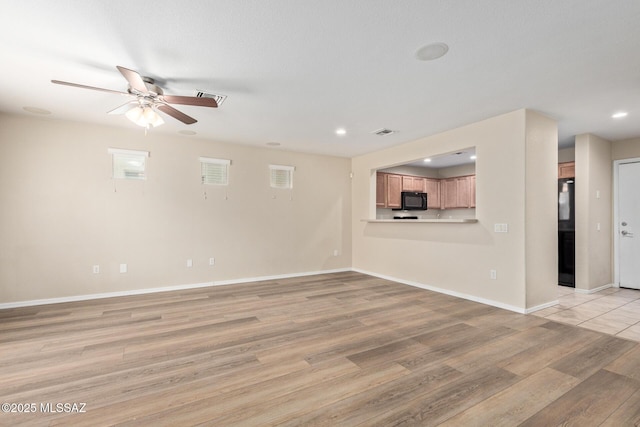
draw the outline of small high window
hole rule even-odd
[[[293,185],[293,172],[296,168],[292,166],[274,165],[269,165],[270,173],[270,184],[272,188],[291,189]]]
[[[149,151],[143,151],[129,150],[121,149],[109,148],[108,153],[112,155],[112,178],[125,179],[146,180],[145,170],[146,164],[146,160],[149,156]]]
[[[200,157],[201,169],[201,178],[203,184],[214,185],[221,185],[225,186],[228,185],[229,179],[229,166],[232,162],[229,160],[204,157]]]

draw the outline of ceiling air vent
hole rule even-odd
[[[196,96],[196,97],[203,98],[213,98],[217,103],[219,107],[226,99],[228,97],[225,95],[221,95],[209,93],[201,91],[197,91]]]
[[[395,131],[389,129],[383,128],[372,132],[373,133],[380,136],[384,136],[395,133]]]

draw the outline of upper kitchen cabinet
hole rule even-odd
[[[567,162],[563,163],[559,163],[558,168],[558,179],[567,178],[574,178],[575,176],[575,162]]]
[[[376,207],[382,207],[382,208],[386,207],[386,195],[387,191],[386,178],[386,174],[377,171],[376,178]]]
[[[464,209],[475,208],[476,203],[475,148],[471,147],[454,152],[417,160],[400,165],[378,170],[376,176],[376,207],[397,209],[401,208],[401,191],[409,191],[427,193],[427,210],[454,209]]]
[[[401,208],[401,193],[403,190],[403,176],[398,174],[393,174],[380,172],[376,172],[376,207],[387,208]]]
[[[441,209],[441,179],[427,178],[425,180],[425,193],[427,193],[427,203],[428,209]]]
[[[475,207],[475,175],[471,175],[469,176],[455,177],[442,180],[442,209],[449,209],[470,208]]]
[[[403,175],[402,180],[402,191],[425,192],[425,185],[426,179],[422,177],[416,176],[411,176]]]
[[[391,174],[387,174],[387,207],[392,208],[401,208],[402,175]]]

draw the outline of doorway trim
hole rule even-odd
[[[619,191],[618,187],[619,181],[619,167],[621,164],[632,163],[636,163],[640,162],[640,157],[632,158],[616,160],[613,161],[613,233],[614,239],[613,254],[614,276],[614,287],[620,287],[619,270],[619,236],[620,234],[619,223],[620,225],[618,207]]]

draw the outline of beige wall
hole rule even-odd
[[[576,163],[575,201],[576,205],[576,289],[591,290],[612,283],[612,149],[611,142],[590,134],[576,135],[575,151]]]
[[[353,158],[353,266],[357,269],[416,283],[522,310],[554,301],[556,294],[548,295],[548,290],[557,283],[557,237],[556,194],[557,131],[555,123],[532,112],[521,110],[381,151]],[[368,223],[361,220],[375,217],[375,169],[470,146],[476,146],[477,203],[475,224],[393,223]],[[542,211],[538,224],[549,241],[526,243],[529,231],[524,223],[538,205]],[[527,261],[534,263],[535,269],[549,269],[554,275],[552,282],[538,283],[549,280],[547,272],[537,281],[530,280],[535,271],[527,275]],[[551,183],[548,187],[537,186],[531,196],[525,197],[527,183],[535,175],[544,183]],[[508,223],[509,233],[494,233],[495,223]],[[527,145],[544,152],[527,161]],[[497,269],[497,280],[490,279],[490,269]],[[552,247],[552,255],[539,253]],[[541,167],[542,160],[546,159],[551,163]]]
[[[350,159],[257,148],[150,132],[146,137],[142,129],[120,129],[60,121],[0,115],[0,276],[0,303],[194,284],[237,279],[347,268],[351,267],[351,200]],[[149,150],[148,179],[144,181],[112,181],[108,147]],[[200,184],[199,156],[232,159],[230,184],[226,189]],[[271,163],[296,166],[293,191],[269,188],[267,165]],[[128,263],[128,273],[120,274],[118,268],[121,263]],[[91,265],[100,265],[101,273],[93,274]],[[193,259],[193,268],[186,268],[186,259]],[[215,257],[215,266],[206,265],[210,257]]]
[[[526,289],[526,307],[535,307],[556,299],[557,295],[558,269],[558,216],[557,173],[558,169],[557,128],[555,121],[531,111],[526,111],[525,152],[525,215],[526,237],[525,241]]]
[[[575,149],[576,148],[572,147],[570,148],[566,148],[558,150],[558,163],[571,162],[575,161]]]
[[[475,163],[470,163],[461,165],[438,169],[438,178],[450,178],[459,176],[472,175],[476,173]]]
[[[635,138],[631,139],[618,141],[612,143],[612,153],[611,151],[612,160],[617,160],[633,158],[640,158],[640,138]]]

